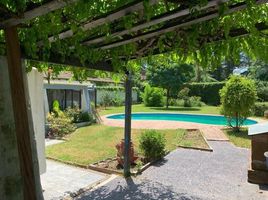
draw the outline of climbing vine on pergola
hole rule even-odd
[[[157,55],[161,58],[165,57],[164,53],[183,62],[195,62],[204,67],[213,67],[218,65],[225,59],[231,57],[234,61],[238,61],[241,52],[253,58],[260,58],[268,62],[268,0],[119,0],[0,0],[0,55],[7,55],[6,59],[8,68],[6,75],[9,80],[10,86],[9,90],[12,103],[8,105],[13,111],[14,124],[8,124],[15,127],[13,131],[16,140],[22,180],[22,184],[17,184],[18,187],[23,187],[24,199],[30,200],[35,199],[42,199],[42,193],[38,171],[38,167],[35,167],[36,151],[33,141],[33,132],[31,118],[29,113],[30,107],[27,98],[27,84],[24,78],[25,72],[21,60],[23,58],[30,62],[55,63],[59,71],[69,66],[113,72],[126,72],[126,90],[124,171],[125,175],[129,175],[130,166],[128,162],[131,134],[131,71],[139,67],[139,61]],[[86,76],[83,70],[75,70],[77,75]],[[8,137],[3,139],[9,141]]]
[[[201,66],[208,67],[218,66],[223,59],[231,57],[235,60],[239,60],[239,53],[243,52],[253,58],[259,57],[268,61],[268,41],[266,33],[268,18],[268,6],[265,0],[193,0],[189,1],[183,0],[139,0],[135,1],[127,0],[106,1],[102,0],[95,1],[75,0],[27,0],[16,3],[12,0],[5,0],[0,3],[1,12],[0,19],[0,27],[12,25],[18,25],[21,48],[24,58],[35,60],[71,65],[110,71],[124,71],[128,60],[137,60],[142,57],[149,57],[153,55],[169,52],[176,54],[181,61],[197,61]],[[0,39],[2,46],[4,43],[3,34],[1,31]],[[1,49],[1,54],[5,53],[4,45]]]

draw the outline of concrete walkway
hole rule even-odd
[[[149,168],[141,175],[136,178],[126,180],[120,177],[97,189],[85,193],[75,200],[122,200],[120,199],[147,200],[153,199],[156,200],[201,200],[268,200],[268,187],[251,184],[247,182],[247,170],[249,162],[249,150],[236,147],[229,142],[209,141],[209,143],[213,148],[215,152],[207,152],[195,150],[183,149],[178,149],[170,153],[164,160]]]
[[[97,172],[93,171],[75,167],[63,164],[55,161],[47,160],[47,172],[41,176],[41,181],[44,193],[45,200],[54,200],[62,199],[65,195],[65,197],[71,194],[77,193],[81,189],[87,188],[98,183],[103,181],[110,176]]]

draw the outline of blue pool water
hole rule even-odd
[[[224,116],[204,115],[190,114],[162,113],[133,113],[132,116],[132,120],[159,120],[178,121],[191,122],[204,124],[219,125],[227,125],[227,121],[225,117]],[[116,115],[111,115],[107,117],[111,119],[116,119],[120,120],[124,119],[125,115],[123,114],[114,114]],[[257,121],[247,119],[244,123],[243,125],[252,125],[257,123]]]

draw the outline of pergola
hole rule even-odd
[[[125,130],[125,140],[124,173],[126,177],[130,174],[130,167],[128,155],[131,137],[131,70],[126,64],[128,60],[133,60],[152,55],[174,51],[185,55],[194,54],[197,50],[201,56],[208,51],[207,46],[212,50],[215,46],[211,45],[235,38],[241,38],[253,34],[258,35],[261,44],[267,47],[267,36],[265,32],[267,28],[268,0],[245,1],[233,0],[219,0],[197,1],[175,0],[125,0],[110,1],[54,0],[26,1],[25,5],[19,6],[7,0],[5,4],[0,3],[0,29],[0,45],[3,50],[2,54],[7,56],[10,88],[6,89],[11,94],[14,125],[13,131],[15,138],[22,184],[23,195],[25,200],[42,199],[42,193],[38,169],[36,162],[36,149],[34,143],[32,122],[29,110],[29,100],[27,92],[27,84],[24,79],[25,70],[22,66],[22,58],[30,60],[52,63],[76,67],[122,73],[126,73]],[[244,26],[239,20],[227,27],[228,22],[223,19],[232,19],[237,17],[248,17],[250,23]],[[9,136],[2,136],[5,130],[3,127],[0,131],[0,137],[7,141]],[[16,192],[14,185],[10,184],[12,188],[8,188],[8,193]],[[217,49],[215,48],[210,55],[216,57]],[[4,95],[0,96],[1,101],[8,102]],[[6,166],[5,171],[13,170],[11,166]],[[0,85],[0,95],[5,90]],[[0,153],[7,154],[7,151],[1,150]],[[232,53],[229,46],[227,51]],[[259,17],[255,17],[257,12]]]

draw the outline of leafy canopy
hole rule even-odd
[[[209,68],[214,68],[220,64],[224,59],[232,57],[234,61],[238,62],[240,52],[243,52],[254,59],[259,58],[268,61],[268,39],[265,31],[261,32],[256,29],[255,24],[262,22],[267,24],[268,20],[268,4],[256,5],[254,0],[231,0],[221,6],[219,10],[219,17],[214,19],[185,27],[172,32],[165,33],[158,37],[155,37],[152,45],[146,48],[146,41],[142,41],[134,42],[110,49],[101,49],[95,44],[88,46],[83,45],[82,42],[88,39],[104,36],[105,38],[104,44],[120,40],[123,37],[111,37],[112,32],[120,30],[128,30],[137,24],[152,20],[152,18],[186,5],[191,9],[191,17],[205,14],[192,8],[194,7],[208,4],[208,0],[186,1],[181,1],[172,3],[162,0],[151,7],[148,0],[144,0],[144,12],[134,12],[125,16],[114,22],[109,22],[85,31],[82,30],[81,26],[84,22],[92,20],[119,8],[133,1],[134,0],[115,0],[111,1],[97,0],[81,0],[75,3],[40,17],[35,18],[19,28],[19,36],[24,55],[35,59],[48,60],[56,54],[63,60],[70,57],[78,58],[82,63],[91,62],[96,63],[99,61],[110,60],[115,70],[124,71],[126,67],[133,69],[141,65],[133,63],[140,63],[141,57],[146,56],[149,58],[156,52],[160,53],[171,52],[172,56],[177,56],[183,62],[191,63],[198,62],[201,66]],[[0,2],[0,6],[6,8],[19,16],[24,12],[31,3],[44,3],[48,0],[26,0],[20,1],[4,0]],[[246,2],[247,8],[243,10],[228,15],[228,5],[233,5],[239,2]],[[166,21],[158,24],[127,35],[127,37],[145,33],[166,26]],[[241,29],[241,28],[250,32],[242,37],[234,38],[229,35],[230,29]],[[65,30],[73,30],[74,36],[71,38],[61,40],[58,34]],[[0,31],[0,54],[5,54],[4,37],[3,31]],[[48,38],[53,35],[55,42],[51,43]],[[132,58],[136,58],[134,62],[129,62]],[[178,19],[183,22],[186,19]]]

